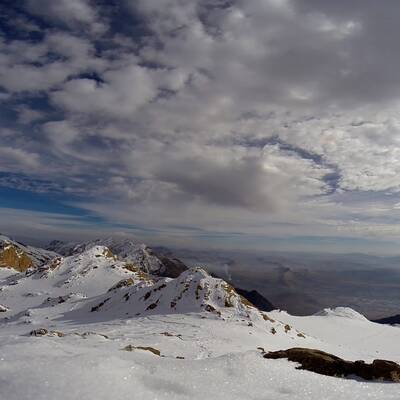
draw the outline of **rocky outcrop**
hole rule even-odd
[[[0,304],[0,312],[5,312],[9,311],[9,308],[5,306]]]
[[[15,246],[11,244],[5,244],[0,250],[0,267],[10,267],[20,272],[24,272],[33,265],[32,259],[26,254]]]
[[[49,330],[45,328],[41,328],[33,330],[30,332],[30,336],[40,337],[44,336],[57,337],[64,337],[65,335],[65,334],[59,331],[51,330]]]
[[[39,267],[48,262],[57,255],[53,252],[27,245],[12,239],[4,235],[0,234],[0,268],[12,268],[19,272],[24,272],[32,267]]]
[[[177,278],[180,274],[188,269],[188,268],[183,262],[178,259],[174,258],[163,257],[159,257],[160,260],[163,266],[162,270],[163,271],[159,273],[159,276],[174,278]]]
[[[296,362],[301,365],[296,368],[307,370],[324,375],[341,377],[354,376],[358,376],[366,380],[380,380],[396,382],[400,382],[400,365],[392,361],[382,360],[375,360],[370,364],[360,361],[346,361],[336,356],[316,349],[300,348],[290,348],[292,349],[270,352],[264,354],[264,358],[271,359],[277,359],[286,358],[290,361]]]
[[[126,345],[122,350],[128,351],[141,350],[148,351],[155,355],[160,356],[161,356],[161,352],[157,349],[152,347],[146,346],[140,346]]]
[[[245,298],[251,303],[259,309],[259,310],[268,312],[273,310],[277,308],[268,300],[257,291],[256,290],[252,290],[250,291],[235,287],[236,292]]]

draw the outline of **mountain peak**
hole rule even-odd
[[[318,316],[339,317],[365,321],[367,320],[367,318],[353,309],[348,307],[337,307],[335,308],[326,308],[317,313],[313,315]]]
[[[171,259],[167,257],[159,257],[151,248],[137,240],[125,237],[112,237],[100,238],[88,241],[73,243],[66,243],[59,241],[53,241],[48,245],[47,249],[54,251],[65,256],[81,253],[95,246],[105,246],[116,256],[120,259],[138,265],[144,272],[161,276],[165,276],[176,277],[187,268],[183,263],[178,260]]]
[[[168,278],[160,279],[152,287],[132,286],[119,288],[103,296],[90,306],[91,311],[113,315],[130,316],[157,314],[192,313],[204,312],[214,316],[228,318],[233,317],[250,318],[251,314],[259,314],[258,310],[249,302],[235,291],[233,287],[221,279],[215,278],[208,274],[203,268],[195,267],[185,271],[178,277],[174,279]]]

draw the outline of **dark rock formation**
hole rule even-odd
[[[235,287],[236,292],[245,298],[251,303],[259,309],[259,310],[268,312],[273,310],[277,308],[268,300],[257,291],[255,290],[248,291],[248,290],[243,289]]]
[[[391,325],[400,324],[400,314],[397,315],[380,319],[376,320],[374,320],[372,321],[378,323],[383,324],[389,324]]]
[[[274,359],[286,358],[291,361],[301,364],[297,369],[305,369],[317,373],[330,376],[344,377],[354,375],[358,376],[366,380],[382,380],[396,382],[400,382],[400,365],[392,361],[382,360],[374,360],[370,365],[362,361],[347,361],[328,353],[316,349],[300,348],[291,348],[291,349],[265,353],[263,358]]]
[[[162,257],[158,257],[165,268],[162,272],[158,274],[160,276],[173,278],[177,278],[180,274],[188,269],[188,268],[183,262],[178,259],[174,258]]]

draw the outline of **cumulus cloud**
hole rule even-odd
[[[13,127],[14,138],[4,135],[3,169],[24,173],[30,168],[34,177],[63,182],[70,192],[85,193],[90,200],[84,205],[114,221],[169,226],[184,222],[187,227],[261,234],[274,231],[282,235],[300,232],[321,235],[347,234],[364,235],[368,226],[387,233],[390,222],[369,214],[377,195],[385,206],[383,214],[393,213],[392,201],[399,201],[400,185],[399,53],[397,48],[399,5],[394,1],[383,7],[372,1],[226,0],[126,0],[118,6],[83,0],[53,2],[28,0],[25,9],[32,17],[45,20],[52,28],[41,29],[42,36],[33,40],[9,37],[0,42],[0,83],[3,102],[18,113],[19,127]],[[118,209],[110,211],[98,197],[120,204]],[[368,201],[343,195],[364,193]],[[354,221],[354,229],[343,228],[343,221]]]
[[[44,40],[38,43],[32,43],[28,41],[14,40],[7,42],[0,40],[0,47],[2,55],[0,59],[0,85],[10,92],[33,92],[50,90],[63,82],[70,77],[85,72],[101,70],[103,61],[95,56],[93,44],[85,38],[81,38],[68,33],[57,32],[46,34]]]
[[[48,0],[28,0],[26,3],[26,7],[32,14],[41,16],[51,21],[55,20],[63,23],[70,27],[74,28],[80,25],[89,26],[93,32],[103,32],[106,27],[100,20],[95,8],[91,5],[89,0],[60,0],[56,1]]]
[[[157,92],[156,88],[146,68],[141,67],[133,64],[126,67],[107,71],[102,76],[102,83],[92,79],[74,79],[69,81],[58,91],[52,94],[52,99],[56,104],[69,111],[90,114],[97,116],[109,115],[114,118],[122,118],[131,116],[139,107],[149,102],[156,96]]]

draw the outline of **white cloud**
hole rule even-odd
[[[96,11],[91,5],[89,0],[59,0],[55,1],[51,0],[28,0],[26,3],[27,8],[31,13],[42,16],[50,20],[57,20],[64,23],[68,26],[75,27],[80,24],[89,26],[91,31],[97,33],[105,31],[105,25],[100,21]]]
[[[132,24],[139,19],[144,26],[133,31],[130,25],[116,32],[101,15],[106,14],[101,5],[81,0],[50,2],[28,1],[29,11],[58,23],[35,43],[19,40],[1,41],[0,86],[20,98],[40,92],[50,103],[57,115],[31,132],[19,131],[14,144],[7,135],[3,154],[9,168],[24,172],[29,165],[46,178],[65,181],[70,192],[84,190],[90,197],[110,199],[119,206],[110,211],[102,202],[87,202],[86,206],[117,221],[166,226],[184,222],[189,227],[256,234],[364,235],[369,225],[377,231],[386,232],[391,224],[370,212],[373,203],[345,197],[344,206],[338,196],[344,193],[375,193],[383,199],[383,214],[388,217],[392,212],[384,193],[400,192],[400,153],[399,82],[400,60],[397,50],[396,34],[388,35],[387,29],[400,33],[395,15],[399,15],[398,7],[382,9],[388,22],[383,26],[374,19],[375,5],[355,9],[343,3],[279,0],[225,1],[143,0],[123,2],[132,13]],[[19,117],[21,122],[39,121],[40,115],[30,108],[21,107]],[[343,221],[356,221],[353,228],[344,230]],[[39,158],[45,158],[47,168],[40,168]]]
[[[42,42],[34,44],[25,41],[15,40],[8,43],[0,42],[0,85],[10,92],[46,91],[60,84],[71,76],[86,72],[101,71],[105,61],[95,56],[94,48],[88,39],[84,39],[65,33],[48,33]],[[54,60],[51,56],[58,55]]]
[[[91,114],[102,116],[108,115],[117,118],[131,117],[139,107],[147,103],[156,96],[157,91],[150,76],[146,69],[135,65],[131,65],[117,70],[109,70],[102,75],[103,82],[98,82],[92,79],[77,79],[71,80],[64,85],[60,90],[53,93],[52,98],[55,103],[68,111]]]

